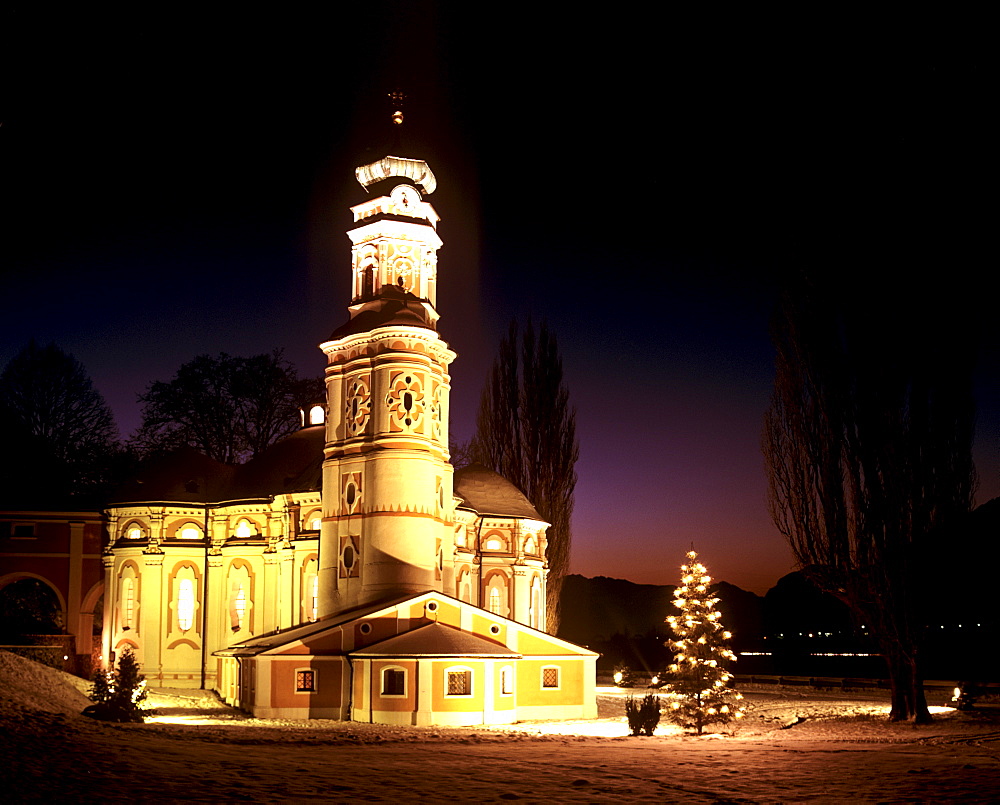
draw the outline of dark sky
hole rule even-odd
[[[115,411],[124,436],[139,423],[138,393],[199,353],[253,354],[281,348],[303,373],[321,375],[324,358],[316,347],[344,320],[349,288],[349,206],[364,197],[352,174],[379,129],[383,93],[400,84],[409,96],[405,127],[412,155],[428,159],[440,183],[431,200],[440,215],[440,333],[460,355],[453,367],[453,430],[461,440],[471,435],[478,396],[497,341],[511,316],[548,320],[559,338],[581,435],[573,570],[668,584],[692,541],[715,576],[762,593],[793,565],[767,514],[759,433],[773,375],[767,323],[781,276],[800,264],[843,274],[860,295],[893,282],[968,296],[968,316],[984,323],[976,455],[982,480],[980,503],[1000,493],[1000,354],[989,288],[997,260],[985,237],[995,176],[984,22],[971,18],[729,15],[693,19],[667,12],[549,13],[535,6],[413,3],[366,3],[364,9],[203,10],[16,7],[4,13],[7,105],[0,131],[4,196],[0,326],[0,366],[32,338],[56,342],[83,362]]]

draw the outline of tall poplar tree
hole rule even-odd
[[[547,532],[547,631],[555,635],[559,625],[559,601],[563,578],[568,573],[571,545],[571,520],[576,480],[575,464],[580,454],[575,425],[575,410],[571,407],[555,336],[544,322],[536,335],[530,319],[522,334],[515,319],[500,343],[497,356],[482,394],[471,453],[476,460],[507,478],[525,494],[545,520],[551,524]]]
[[[763,447],[769,476],[771,516],[808,576],[821,588],[842,600],[878,641],[888,667],[892,691],[891,720],[930,720],[922,685],[923,636],[931,588],[926,571],[940,530],[971,509],[976,479],[971,454],[974,414],[972,381],[976,339],[963,318],[955,315],[941,286],[926,294],[901,281],[884,295],[840,272],[835,283],[822,284],[806,277],[787,294],[775,320],[776,376],[772,402],[765,420]]]

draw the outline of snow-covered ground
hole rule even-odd
[[[624,720],[624,692],[612,689],[600,691],[598,720],[576,722],[528,723],[502,728],[419,728],[319,721],[307,722],[249,719],[202,691],[155,690],[148,701],[159,713],[143,725],[109,725],[81,717],[87,683],[0,651],[0,777],[3,800],[233,800],[490,801],[613,802],[622,800],[660,802],[885,802],[1000,801],[1000,709],[960,712],[942,708],[931,725],[888,724],[885,699],[799,691],[745,690],[749,713],[736,730],[696,737],[662,726],[653,737],[629,737]]]

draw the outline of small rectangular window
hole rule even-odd
[[[545,667],[542,672],[542,688],[559,688],[559,668],[555,667]]]
[[[513,669],[509,667],[504,667],[501,671],[501,693],[504,695],[509,695],[513,693]]]
[[[13,538],[18,539],[31,539],[35,537],[35,528],[34,524],[15,524],[13,527]]]
[[[405,694],[405,672],[400,669],[385,669],[383,673],[382,695],[393,696],[400,696]]]
[[[448,671],[447,680],[447,695],[452,696],[467,695],[471,695],[472,690],[471,685],[471,671],[467,670],[455,670]]]
[[[296,672],[296,692],[314,692],[316,689],[316,678],[315,671],[311,670],[300,670]]]

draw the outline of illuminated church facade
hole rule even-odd
[[[105,554],[104,660],[131,646],[152,686],[214,688],[225,700],[261,717],[318,717],[404,724],[506,723],[531,718],[594,718],[596,654],[545,633],[546,523],[519,489],[478,464],[454,472],[448,454],[449,366],[456,356],[437,333],[437,214],[426,199],[435,189],[435,176],[423,160],[386,156],[356,169],[369,198],[353,208],[351,317],[320,346],[326,357],[326,403],[303,413],[303,428],[244,466],[221,465],[194,451],[179,451],[152,470],[107,511],[110,544]]]

